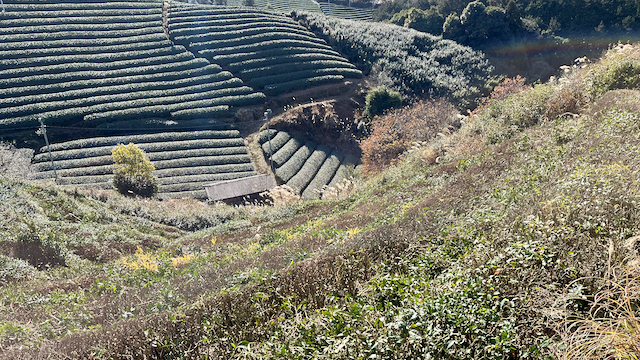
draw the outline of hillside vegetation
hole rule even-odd
[[[444,132],[405,153],[397,163],[357,183],[356,188],[333,199],[272,207],[209,205],[185,200],[163,202],[125,198],[108,191],[75,191],[0,177],[0,248],[1,254],[0,354],[4,359],[61,358],[298,358],[491,359],[518,358],[631,358],[638,354],[638,235],[640,228],[637,172],[640,168],[637,142],[640,92],[633,90],[640,82],[640,50],[627,46],[613,49],[598,63],[574,67],[564,78],[531,87],[516,79],[502,83],[455,133]]]

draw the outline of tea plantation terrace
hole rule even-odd
[[[164,198],[192,197],[198,199],[207,199],[204,185],[223,180],[227,180],[256,175],[242,137],[237,130],[216,131],[174,132],[142,135],[103,137],[70,141],[51,145],[52,156],[58,177],[58,183],[62,185],[108,189],[112,188],[113,170],[113,160],[110,153],[118,143],[133,143],[146,152],[156,169],[153,173],[159,180],[159,197]],[[44,146],[33,160],[37,172],[33,178],[40,179],[55,177],[47,150]]]
[[[169,11],[169,37],[177,44],[182,44],[195,54],[212,62],[235,74],[247,84],[268,95],[278,95],[288,92],[328,83],[336,83],[348,78],[358,78],[363,75],[356,67],[334,50],[324,41],[293,20],[285,16],[266,11],[249,8],[220,7],[174,4]]]
[[[373,10],[354,7],[349,7],[341,5],[328,2],[320,2],[319,5],[323,14],[325,15],[350,20],[369,21],[373,21]]]
[[[341,151],[295,137],[291,137],[287,132],[274,130],[262,130],[259,139],[267,162],[271,163],[278,181],[289,186],[304,199],[320,199],[320,191],[325,187],[333,187],[349,177],[359,160],[351,155],[345,155]]]
[[[7,129],[19,127],[36,126],[40,117],[48,124],[65,125],[76,123],[93,126],[100,123],[149,117],[163,117],[177,120],[221,116],[228,112],[230,107],[255,104],[264,101],[264,94],[257,92],[227,71],[203,58],[196,57],[182,46],[173,44],[167,37],[163,28],[163,4],[151,1],[92,3],[17,0],[5,2],[6,11],[0,18],[0,86],[3,90],[0,96],[0,128]]]

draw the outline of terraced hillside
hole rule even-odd
[[[299,138],[290,136],[287,132],[274,130],[265,130],[260,133],[259,141],[262,145],[263,151],[268,162],[272,164],[277,179],[291,187],[304,199],[317,199],[321,197],[319,191],[325,186],[332,187],[348,177],[358,161],[354,156],[344,154],[340,151]]]
[[[132,118],[159,117],[181,120],[203,117],[214,117],[226,113],[230,107],[254,104],[263,100],[265,95],[255,91],[230,73],[202,58],[197,58],[182,46],[173,44],[167,37],[163,28],[163,3],[153,1],[93,3],[16,0],[5,2],[6,11],[0,18],[0,88],[0,129],[36,126],[39,118],[50,124],[64,124],[81,123],[85,126]]]
[[[270,12],[249,8],[219,7],[173,4],[169,11],[169,37],[177,44],[182,44],[195,54],[221,66],[226,70],[230,71],[254,88],[268,95],[276,95],[321,84],[338,82],[344,79],[361,77],[362,73],[321,39],[288,17]]]
[[[332,3],[328,2],[319,2],[319,5],[323,14],[329,16],[350,20],[371,21],[373,20],[373,10],[353,7],[349,7],[342,5]]]
[[[260,9],[269,8],[282,13],[288,13],[294,10],[301,10],[320,13],[321,10],[316,1],[310,0],[254,0],[254,7]],[[227,5],[240,7],[245,5],[245,0],[227,0]]]
[[[174,132],[142,135],[93,138],[66,142],[51,145],[52,156],[60,184],[65,185],[108,189],[112,188],[113,168],[112,149],[119,143],[134,143],[146,152],[148,157],[154,164],[156,169],[153,173],[159,179],[159,198],[173,198],[190,197],[198,199],[207,199],[204,185],[218,181],[256,175],[243,140],[237,130],[217,131]],[[48,152],[45,146],[34,159],[37,179],[54,178],[54,173]]]

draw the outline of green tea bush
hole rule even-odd
[[[244,166],[238,166],[234,168],[231,167],[225,172],[194,175],[176,176],[160,178],[158,180],[160,185],[168,185],[184,183],[209,182],[213,182],[241,177],[254,175],[256,173],[251,168]]]
[[[270,129],[268,130],[264,130],[259,133],[259,137],[258,140],[259,144],[263,144],[270,139],[274,139],[273,138],[278,132],[278,130],[274,129]]]
[[[402,97],[400,93],[390,90],[384,86],[380,86],[370,90],[366,96],[365,113],[371,117],[381,115],[388,110],[400,108],[402,105]]]
[[[321,190],[330,183],[344,158],[344,154],[337,150],[333,150],[329,155],[320,168],[317,173],[302,193],[302,199],[309,200],[320,198],[320,190]]]
[[[252,59],[230,63],[228,66],[231,71],[239,72],[246,70],[258,69],[271,66],[284,65],[285,63],[302,62],[306,62],[326,60],[342,61],[343,63],[347,63],[343,57],[329,53],[325,53],[313,51],[311,49],[300,50],[305,53],[283,54],[274,54],[277,56],[256,56]]]
[[[197,166],[181,168],[169,168],[155,171],[154,175],[159,178],[181,176],[205,174],[211,174],[232,172],[253,171],[253,165],[249,162],[244,163],[240,163],[216,165]]]
[[[340,75],[351,78],[358,78],[362,76],[362,71],[355,69],[343,67],[339,68],[320,68],[311,70],[295,71],[283,74],[259,77],[249,80],[249,83],[255,87],[262,87],[268,85],[275,85],[283,83],[286,83],[302,79],[309,79],[311,78],[329,75]]]
[[[229,105],[218,105],[220,106],[203,107],[193,108],[175,111],[170,113],[172,118],[178,120],[184,120],[201,118],[206,117],[216,117],[225,116],[229,115]]]
[[[123,136],[103,137],[89,138],[53,144],[50,147],[52,151],[76,149],[81,149],[91,147],[114,146],[120,143],[128,143],[132,142],[137,144],[144,143],[150,143],[143,146],[154,146],[153,143],[169,141],[201,140],[206,139],[221,141],[221,145],[228,146],[224,141],[232,141],[232,144],[237,144],[238,139],[228,140],[231,138],[239,138],[240,134],[238,130],[205,130],[207,131],[176,132],[153,134],[133,135]],[[42,147],[40,150],[41,154],[47,151],[47,147]]]
[[[332,150],[323,145],[319,145],[316,149],[308,158],[300,169],[286,184],[299,194],[301,194],[306,189],[308,185],[313,179]]]
[[[353,155],[347,154],[344,158],[342,162],[336,171],[335,174],[327,186],[329,188],[334,187],[340,183],[344,180],[347,179],[353,175],[355,167],[360,161],[355,157]]]
[[[275,75],[276,74],[280,74],[286,71],[293,72],[323,68],[334,68],[343,67],[355,69],[355,66],[343,60],[313,60],[315,61],[283,63],[276,65],[266,66],[258,68],[242,70],[237,74],[240,76],[250,78],[255,78]]]
[[[146,41],[142,42],[125,44],[102,46],[103,45],[93,46],[76,47],[70,46],[63,46],[51,48],[43,48],[21,49],[3,51],[0,55],[0,59],[15,59],[35,57],[54,56],[80,54],[97,54],[109,52],[140,51],[173,46],[173,43],[165,37],[156,39],[153,41]]]
[[[306,144],[298,149],[289,160],[280,167],[275,170],[275,174],[282,182],[286,183],[295,175],[296,175],[316,148],[316,144],[311,142],[307,142]]]
[[[291,137],[288,133],[284,132],[279,132],[273,137],[269,140],[263,143],[262,148],[263,151],[267,157],[271,157],[283,147],[286,143],[290,141]]]
[[[304,145],[303,139],[295,138],[291,138],[286,144],[276,151],[273,155],[269,160],[273,162],[276,167],[280,167],[290,159],[300,147]],[[268,145],[266,142],[267,146],[267,151],[264,152],[268,157]]]
[[[112,155],[114,164],[114,172],[113,185],[122,195],[129,195],[133,194],[144,197],[154,197],[158,192],[158,182],[151,172],[156,169],[153,164],[145,157],[145,153],[132,143],[127,145],[119,144],[113,149]]]
[[[265,93],[271,95],[275,95],[280,94],[294,90],[305,89],[312,86],[317,86],[330,83],[335,83],[344,80],[344,75],[322,75],[324,76],[310,77],[312,78],[301,79],[275,84],[267,85],[263,88]]]
[[[184,43],[188,44],[191,42],[195,43],[206,42],[211,42],[215,41],[220,42],[220,46],[230,46],[228,42],[234,43],[233,39],[246,39],[249,43],[254,36],[265,34],[276,34],[283,33],[301,35],[308,37],[314,35],[301,26],[280,26],[276,23],[267,24],[263,26],[253,23],[251,27],[237,30],[228,30],[211,28],[207,29],[197,29],[200,31],[205,31],[210,30],[210,32],[200,32],[187,35],[173,36],[174,41],[181,44]]]
[[[159,187],[161,193],[192,191],[196,191],[205,187],[203,186],[219,181],[230,180],[257,175],[256,171],[251,171],[247,172],[236,172],[220,174],[215,174],[194,179],[196,180],[190,182],[188,178],[182,179],[184,182],[169,184],[161,184]]]
[[[35,277],[38,271],[25,260],[10,257],[0,254],[0,285],[6,285],[10,283],[28,280]]]
[[[124,38],[86,39],[77,39],[55,40],[47,41],[46,46],[54,48],[57,47],[69,47],[100,46],[126,45],[131,43],[140,42],[149,42],[165,40],[163,32],[137,36],[132,36]],[[45,44],[41,41],[23,41],[18,43],[8,42],[0,42],[0,50],[4,51],[34,49],[41,49]]]
[[[288,31],[282,31],[278,32],[270,32],[260,33],[256,35],[246,36],[224,40],[216,40],[190,43],[189,48],[195,52],[206,49],[210,49],[214,47],[221,49],[225,49],[242,46],[248,46],[256,43],[261,45],[270,41],[278,41],[282,40],[297,41],[305,41],[322,45],[327,44],[322,40],[315,37],[310,33],[307,35],[298,34]]]
[[[150,26],[135,28],[112,30],[107,29],[89,30],[73,30],[49,32],[21,33],[15,33],[3,35],[4,41],[28,42],[33,41],[42,41],[44,42],[66,40],[87,39],[98,41],[98,39],[108,38],[118,36],[125,38],[146,35],[151,35],[156,34],[162,30],[161,24],[156,24],[159,26]]]
[[[312,55],[317,56],[321,54],[334,56],[339,59],[342,58],[339,53],[335,52],[334,50],[314,47],[312,43],[302,43],[296,46],[287,47],[261,51],[252,51],[228,54],[224,55],[219,55],[212,57],[212,61],[217,64],[233,66],[239,66],[240,71],[245,65],[253,64],[251,62],[258,62],[267,61],[261,59],[277,59],[288,55],[307,56]],[[269,60],[272,62],[261,64],[258,66],[264,66],[276,64],[278,62],[274,60]],[[309,54],[310,49],[313,49],[314,54]],[[301,45],[309,45],[306,47]],[[322,60],[326,58],[318,58]]]
[[[299,47],[307,45],[312,48],[318,48],[328,50],[333,50],[329,45],[321,44],[316,42],[293,39],[280,39],[278,40],[272,40],[261,42],[251,44],[220,48],[210,49],[204,49],[197,51],[197,53],[207,58],[213,59],[215,56],[232,54],[237,53],[242,53],[269,50],[290,47]]]

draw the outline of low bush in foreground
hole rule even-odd
[[[126,145],[120,144],[113,149],[112,155],[115,169],[114,172],[113,185],[121,194],[126,195],[133,194],[145,197],[150,197],[155,196],[158,192],[158,184],[157,180],[151,173],[155,169],[154,165],[145,157],[145,153],[132,143]]]

